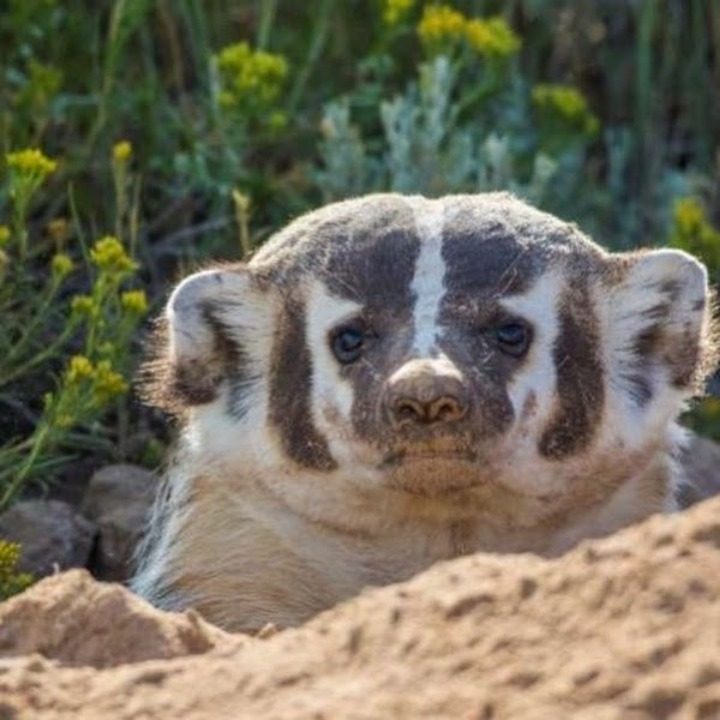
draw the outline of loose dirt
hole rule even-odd
[[[315,618],[301,628],[285,630],[264,639],[227,635],[191,613],[175,614],[154,610],[119,586],[98,583],[79,570],[47,579],[0,607],[0,716],[1,720],[85,718],[129,719],[262,718],[463,718],[475,720],[572,718],[581,720],[720,719],[720,498],[671,517],[657,517],[605,540],[586,542],[564,557],[549,562],[532,556],[474,556],[444,563],[403,584],[372,590]]]

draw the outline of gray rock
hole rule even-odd
[[[682,506],[686,507],[716,495],[720,494],[720,444],[692,433],[690,441],[680,459],[689,483],[681,492],[680,501]]]
[[[96,527],[68,504],[57,500],[30,500],[17,503],[0,516],[0,538],[21,543],[22,549],[19,567],[22,571],[31,573],[37,577],[51,575],[58,569],[62,570],[87,566],[91,553],[96,534]]]
[[[142,534],[154,496],[157,485],[156,477],[149,471],[134,465],[120,464],[104,467],[92,476],[80,510],[99,528],[99,537],[94,565],[91,569],[101,579],[119,581],[127,579],[131,572],[133,554]]]

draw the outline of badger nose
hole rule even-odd
[[[389,379],[386,395],[386,408],[391,419],[395,425],[415,424],[426,425],[457,422],[467,414],[469,403],[469,394],[465,385],[454,366],[446,367],[436,361],[412,361],[404,366]]]

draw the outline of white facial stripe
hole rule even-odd
[[[427,356],[436,341],[440,304],[445,292],[444,278],[445,274],[445,264],[442,256],[444,217],[444,207],[442,201],[429,201],[423,198],[407,198],[408,203],[412,209],[417,230],[421,243],[414,276],[411,288],[417,297],[414,310],[414,351],[421,356]]]
[[[349,419],[353,403],[353,392],[351,384],[340,375],[339,366],[330,349],[327,336],[329,330],[338,325],[345,319],[349,319],[362,311],[362,306],[358,303],[331,295],[321,281],[313,281],[308,288],[306,312],[307,343],[312,355],[312,390],[311,399],[316,427],[324,434],[326,424],[319,411],[321,406],[331,402],[333,406],[344,418]]]
[[[553,355],[553,348],[558,332],[557,303],[562,284],[561,278],[555,273],[549,272],[543,274],[530,290],[524,294],[506,297],[499,301],[508,311],[518,314],[534,325],[534,337],[529,356],[524,367],[519,370],[508,387],[508,391],[517,417],[519,417],[529,393],[534,390],[538,408],[542,408],[545,412],[539,412],[536,419],[538,423],[542,423],[553,407],[553,400],[556,389],[557,372]]]

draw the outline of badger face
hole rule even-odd
[[[673,420],[701,377],[709,343],[706,270],[686,253],[668,250],[609,255],[574,228],[503,193],[430,199],[380,194],[332,205],[298,219],[271,240],[247,266],[231,266],[195,274],[178,285],[167,306],[169,344],[161,362],[154,366],[153,397],[156,404],[185,412],[187,444],[225,474],[247,474],[293,493],[303,486],[346,488],[489,503],[492,496],[535,499],[550,511],[578,494],[598,495],[640,469],[665,441]]]

